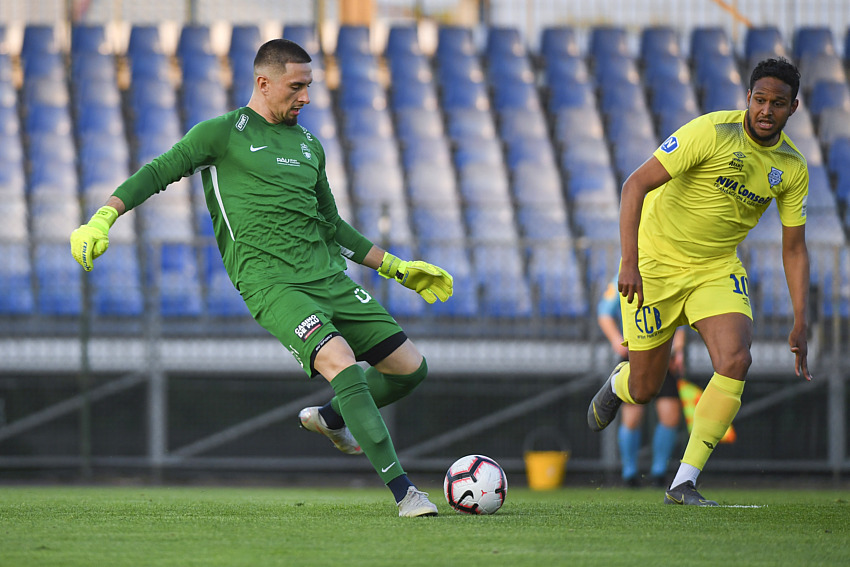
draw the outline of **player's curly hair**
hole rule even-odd
[[[755,82],[764,77],[772,77],[778,79],[787,84],[792,88],[792,100],[797,98],[800,84],[800,73],[796,66],[783,57],[770,58],[760,61],[753,70],[750,78],[749,89],[753,89]]]
[[[310,55],[301,46],[294,42],[283,38],[277,38],[264,43],[259,49],[254,60],[254,66],[255,74],[261,67],[270,67],[284,69],[286,64],[291,63],[310,63],[312,60]]]

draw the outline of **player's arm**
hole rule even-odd
[[[621,256],[622,260],[618,280],[618,290],[631,303],[636,297],[638,302],[638,310],[643,304],[644,298],[643,294],[642,279],[638,267],[638,232],[644,199],[648,193],[670,180],[671,176],[656,157],[652,156],[628,177],[623,186],[621,195],[619,224],[620,230]]]
[[[616,318],[606,314],[599,314],[597,318],[598,325],[611,345],[615,353],[623,359],[628,355],[628,349],[622,344],[624,340],[619,323]]]
[[[786,280],[790,295],[794,314],[794,323],[788,339],[791,350],[795,355],[795,372],[797,376],[803,376],[807,381],[812,379],[807,364],[808,297],[810,270],[809,257],[805,239],[805,224],[797,226],[783,226],[782,233],[782,256]]]

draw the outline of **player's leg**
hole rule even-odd
[[[621,421],[618,430],[618,444],[621,462],[621,478],[626,485],[632,487],[639,486],[638,456],[641,444],[641,430],[645,407],[640,405],[625,404],[621,409],[620,416]]]
[[[668,365],[672,342],[672,333],[666,341],[648,350],[629,352],[629,361],[620,363],[614,370],[590,403],[587,416],[588,426],[594,431],[600,431],[613,421],[623,402],[630,404],[645,404],[652,400],[660,388]]]
[[[655,403],[658,420],[653,433],[652,450],[652,461],[650,471],[651,482],[653,486],[663,487],[669,461],[675,448],[682,411],[681,403],[678,394],[675,377],[668,373],[656,399]]]
[[[741,396],[747,371],[751,363],[752,319],[738,312],[704,318],[694,324],[706,344],[715,371],[695,408],[692,430],[679,471],[671,486],[690,481],[694,483],[714,449],[732,422],[741,404]]]

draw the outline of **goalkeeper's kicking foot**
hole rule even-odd
[[[664,504],[681,505],[706,506],[718,506],[717,502],[705,499],[696,489],[692,481],[687,481],[673,488],[668,489],[665,494],[664,500]]]
[[[607,427],[615,418],[622,401],[612,390],[612,381],[619,371],[627,362],[624,361],[617,365],[603,385],[592,400],[589,406],[587,416],[587,421],[591,430],[597,432],[601,431]]]
[[[300,425],[305,429],[322,434],[330,439],[338,450],[344,453],[354,455],[358,455],[363,453],[362,449],[347,427],[343,427],[339,429],[330,429],[326,424],[319,411],[319,406],[303,408],[299,414]]]
[[[428,494],[424,492],[417,490],[414,486],[410,486],[404,498],[397,504],[400,517],[410,517],[433,516],[439,515],[437,508],[428,498]]]

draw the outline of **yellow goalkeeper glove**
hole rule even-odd
[[[453,294],[453,278],[449,273],[437,266],[421,261],[403,261],[386,251],[381,263],[377,270],[381,276],[390,279],[394,279],[406,287],[415,291],[429,303],[433,303],[438,299],[443,303]]]
[[[91,271],[93,267],[93,260],[103,254],[107,249],[109,244],[108,231],[118,217],[118,211],[110,206],[103,206],[94,214],[87,224],[82,225],[71,233],[70,238],[71,251],[74,258],[86,271]]]

